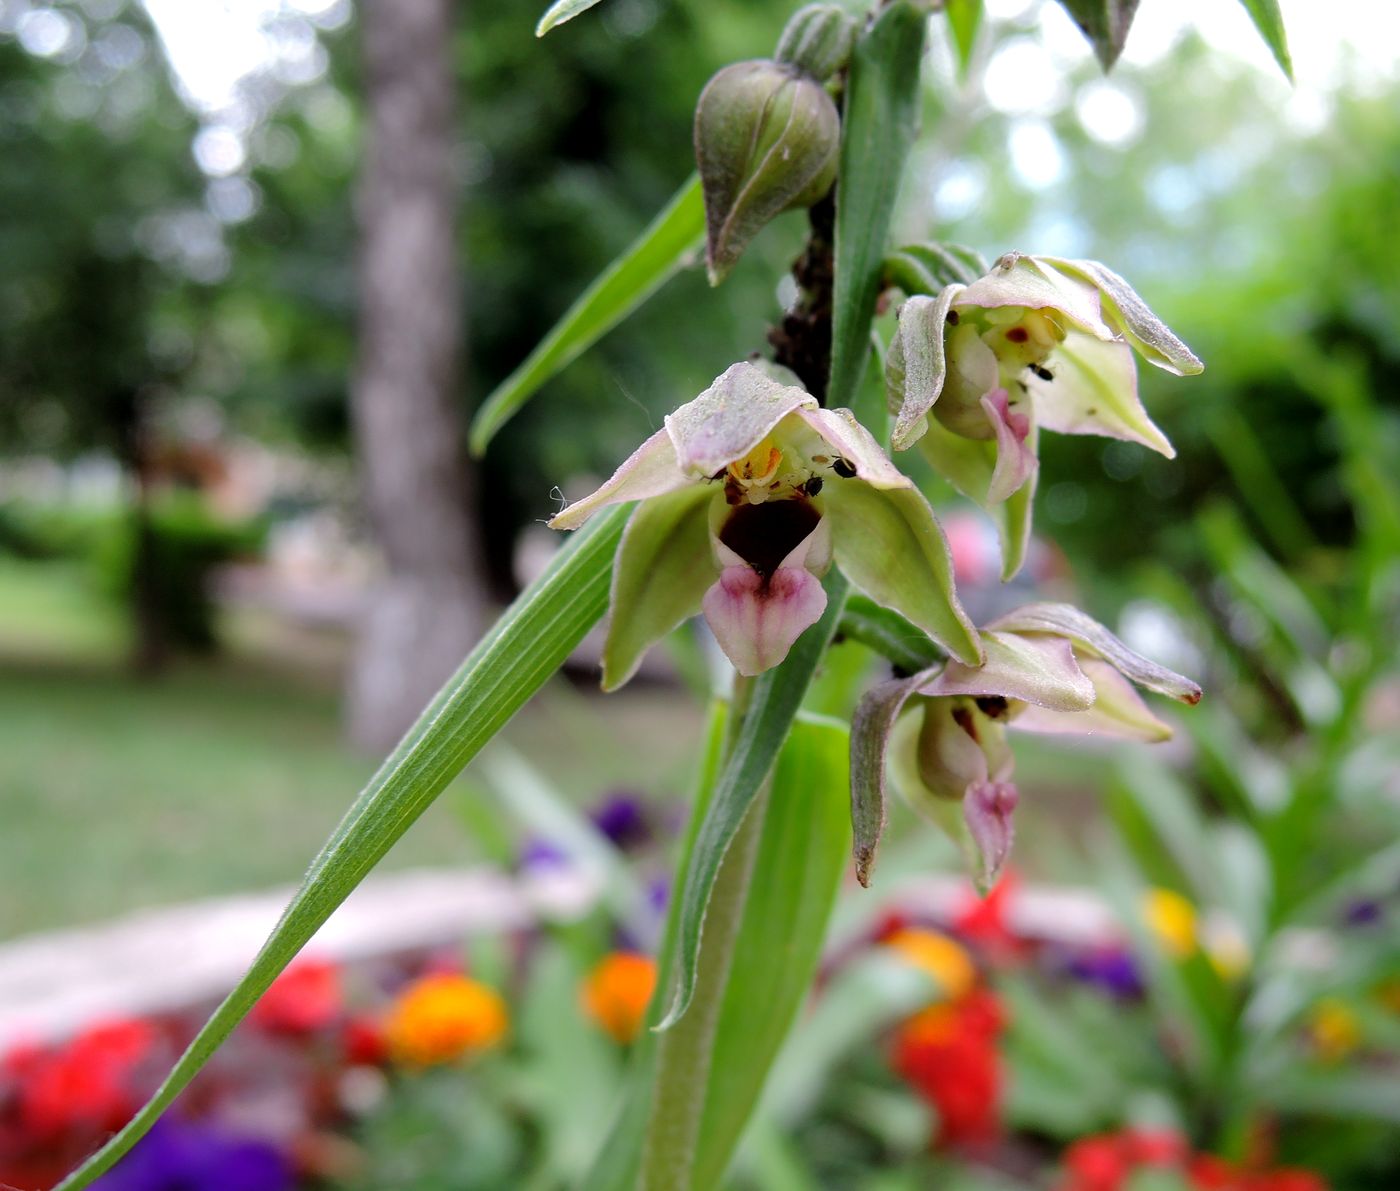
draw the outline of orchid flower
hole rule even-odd
[[[846,577],[879,604],[895,609],[961,660],[973,666],[983,661],[978,635],[955,597],[948,544],[926,500],[846,409],[824,409],[802,388],[773,379],[753,363],[728,368],[702,395],[676,410],[596,492],[564,508],[549,525],[571,530],[608,505],[639,500],[623,536],[613,576],[610,625],[603,655],[603,686],[613,690],[631,678],[647,648],[700,610],[724,652],[742,675],[755,675],[780,663],[798,636],[821,617],[828,599],[820,581],[834,560]]]
[[[891,409],[897,416],[891,444],[900,451],[918,443],[934,467],[967,496],[994,514],[1002,540],[1004,579],[1014,576],[1025,557],[1038,464],[1037,431],[1041,427],[1062,433],[1099,435],[1142,444],[1170,458],[1175,451],[1139,401],[1134,353],[1176,376],[1200,373],[1203,363],[1158,319],[1122,277],[1097,262],[1007,254],[985,276],[967,286],[950,284],[935,297],[918,294],[904,303],[887,357],[886,380]]]
[[[1018,792],[1013,780],[1014,758],[1007,740],[1007,728],[1044,733],[1063,733],[1155,742],[1169,739],[1172,728],[1154,715],[1134,689],[1136,685],[1192,705],[1202,694],[1197,684],[1136,654],[1103,626],[1069,605],[1044,603],[1025,606],[990,623],[980,634],[987,662],[975,668],[953,659],[908,678],[889,681],[868,692],[857,710],[852,729],[852,785],[858,878],[866,884],[883,823],[886,756],[890,756],[897,788],[913,806],[963,840],[980,864],[979,881],[987,888],[994,882],[1011,850]],[[912,698],[921,714],[900,716]],[[962,810],[962,826],[949,811]]]

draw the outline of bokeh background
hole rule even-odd
[[[395,81],[364,67],[371,26],[349,0],[0,0],[0,940],[294,881],[378,759],[461,654],[462,623],[480,628],[554,547],[541,522],[731,362],[757,350],[793,292],[785,275],[806,230],[797,213],[767,228],[719,292],[688,266],[632,318],[551,381],[450,488],[405,516],[383,516],[366,491],[414,463],[355,429],[363,385],[373,275],[355,263],[368,220],[392,238],[394,214],[364,199],[365,132]],[[1116,1125],[1113,1087],[1152,1085],[1147,1103],[1185,1106],[1169,1123],[1238,1159],[1265,1124],[1230,1107],[1238,1087],[1292,1070],[1334,1081],[1297,1091],[1293,1157],[1358,1190],[1400,1178],[1395,1005],[1400,884],[1400,692],[1396,656],[1400,495],[1400,20],[1386,5],[1357,0],[1283,3],[1297,82],[1288,84],[1237,3],[1144,1],[1121,62],[1107,79],[1062,8],[1035,0],[989,0],[975,55],[964,72],[935,20],[920,151],[900,202],[900,237],[1104,260],[1125,276],[1208,365],[1202,378],[1142,377],[1146,405],[1178,449],[1174,462],[1118,442],[1050,436],[1044,444],[1031,589],[1077,599],[1139,649],[1202,679],[1210,697],[1159,756],[1025,748],[1019,866],[1024,882],[1090,885],[1107,869],[1234,915],[1247,970],[1292,928],[1312,930],[1324,956],[1273,984],[1181,986],[1138,1016],[1228,999],[1215,1062],[1101,1087],[1088,1110],[1055,1109],[1091,1076],[1049,1078],[1019,1127],[1041,1147]],[[460,345],[442,402],[405,406],[404,439],[462,440],[471,413],[688,176],[694,97],[719,65],[768,52],[792,6],[778,0],[611,0],[540,42],[520,5],[462,4],[440,49],[456,92],[435,153],[453,183]],[[688,637],[623,694],[601,701],[585,655],[506,731],[501,756],[522,757],[563,806],[594,808],[620,788],[646,799],[658,825],[680,822],[704,715],[690,687],[706,645]],[[510,780],[467,775],[385,862],[389,868],[519,866],[540,822],[511,811]],[[368,614],[382,594],[419,581],[445,582],[454,602],[442,635],[388,663]],[[970,606],[996,606],[995,537],[933,479]],[[821,1187],[923,1152],[863,1120],[824,1151]],[[952,853],[908,819],[893,873],[957,872]],[[1318,1002],[1351,1014],[1338,1045],[1316,1042]],[[1246,1054],[1258,1030],[1286,1038],[1284,1052]],[[1049,1034],[1072,1051],[1071,1025]]]

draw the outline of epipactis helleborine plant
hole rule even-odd
[[[933,466],[964,493],[994,515],[1001,537],[1005,579],[1014,576],[1025,557],[1037,471],[1037,429],[1104,436],[1139,443],[1171,458],[1175,450],[1147,414],[1138,396],[1134,353],[1176,376],[1201,373],[1203,363],[1153,313],[1125,280],[1099,262],[1010,254],[1003,256],[987,275],[968,285],[950,284],[936,296],[911,296],[899,310],[898,329],[887,354],[886,381],[891,411],[897,415],[891,445],[900,451],[918,444]]]
[[[640,501],[624,532],[613,574],[610,623],[603,654],[603,688],[614,689],[630,679],[647,648],[701,610],[723,651],[742,675],[757,675],[781,662],[798,636],[821,617],[828,600],[820,580],[834,560],[848,579],[878,603],[898,611],[961,661],[976,667],[984,660],[979,637],[955,596],[948,544],[925,498],[846,409],[820,409],[817,400],[797,385],[782,383],[751,363],[734,364],[697,398],[675,410],[599,490],[563,509],[549,524],[556,529],[577,529],[591,514],[614,503]]]
[[[1168,740],[1173,732],[1144,703],[1132,684],[1193,705],[1202,695],[1198,684],[1136,654],[1101,624],[1069,605],[1029,604],[992,622],[980,633],[987,662],[974,668],[953,659],[911,677],[887,682],[866,694],[852,724],[852,793],[857,806],[856,855],[858,877],[866,884],[883,820],[885,768],[888,753],[897,788],[911,805],[968,843],[977,858],[980,884],[993,884],[1010,852],[1018,793],[1012,779],[1014,759],[1006,738],[1006,728],[1154,742]],[[912,698],[922,716],[900,716]],[[962,826],[948,813],[962,807]]]

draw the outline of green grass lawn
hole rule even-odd
[[[342,744],[335,687],[326,674],[324,641],[306,667],[246,651],[215,662],[179,664],[157,682],[139,682],[123,669],[124,637],[121,618],[84,591],[75,574],[59,566],[7,563],[0,567],[0,939],[48,927],[102,919],[134,908],[295,882],[375,766],[372,759],[355,756]],[[605,720],[591,699],[562,688],[543,696],[511,725],[506,738],[577,802],[586,803],[610,785],[628,781],[654,793],[680,793],[698,716],[680,699],[643,692],[611,705]],[[481,857],[463,822],[461,803],[481,793],[465,782],[447,793],[389,854],[388,867],[469,863]],[[235,643],[268,635],[238,631]]]

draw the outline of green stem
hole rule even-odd
[[[656,1060],[655,1097],[647,1131],[638,1186],[642,1191],[688,1191],[691,1185],[712,1055],[734,951],[753,874],[767,806],[768,788],[766,783],[750,807],[719,868],[705,914],[694,999],[686,1015],[659,1037]],[[728,759],[751,705],[752,681],[736,676],[723,756]]]

